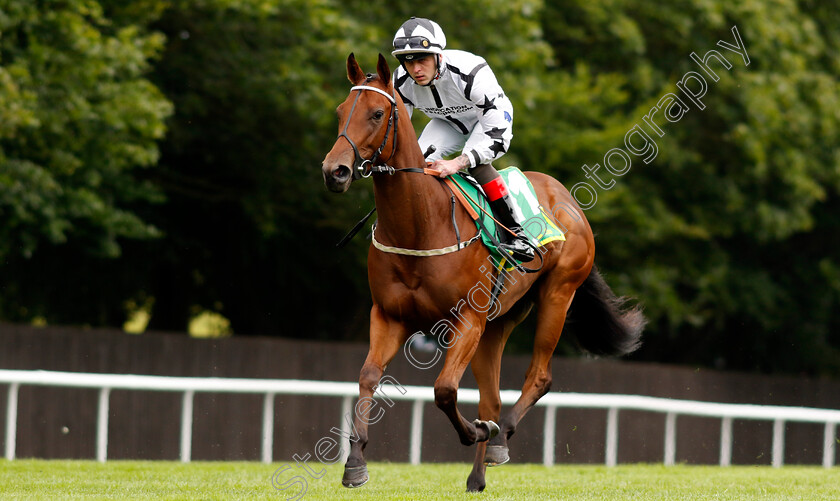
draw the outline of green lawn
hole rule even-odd
[[[539,465],[508,465],[488,470],[488,486],[483,494],[465,494],[465,481],[470,469],[468,464],[433,464],[418,466],[373,462],[369,467],[372,480],[366,485],[353,491],[340,486],[341,467],[310,463],[314,473],[324,472],[321,479],[313,479],[297,468],[285,470],[276,476],[277,484],[287,483],[291,488],[281,492],[272,487],[272,474],[287,463],[265,464],[241,462],[196,462],[188,464],[169,462],[112,461],[104,464],[88,461],[17,460],[0,462],[0,498],[28,500],[87,499],[223,500],[292,498],[302,484],[290,485],[295,475],[305,475],[308,480],[304,500],[544,500],[567,499],[616,500],[840,500],[840,468],[826,469],[818,467],[734,467],[724,468],[701,466],[623,465],[613,468],[598,466],[559,466],[547,468]]]

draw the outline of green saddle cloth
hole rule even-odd
[[[522,226],[526,233],[532,237],[532,241],[538,248],[554,241],[565,241],[564,234],[552,220],[539,203],[534,189],[527,177],[516,167],[509,167],[500,171],[511,195],[516,201],[525,219]],[[497,223],[489,216],[492,212],[489,204],[483,192],[473,179],[462,173],[450,177],[461,189],[469,202],[478,212],[480,221],[476,221],[476,225],[481,232],[483,244],[490,250],[499,268],[512,269],[514,265],[506,262],[511,257],[499,250],[491,238],[484,229],[492,233],[497,241],[499,241]]]

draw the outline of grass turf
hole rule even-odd
[[[425,464],[420,466],[392,463],[370,463],[371,481],[358,489],[344,489],[340,484],[342,465],[327,466],[310,462],[313,473],[324,473],[320,479],[314,479],[293,463],[211,462],[111,461],[103,464],[91,461],[0,460],[0,498],[28,500],[79,499],[232,500],[263,499],[293,499],[301,492],[304,500],[561,500],[831,500],[840,499],[840,468],[801,467],[791,466],[781,468],[742,466],[723,468],[708,466],[621,465],[611,468],[600,466],[573,466],[509,465],[488,469],[486,490],[482,493],[465,493],[465,482],[471,466],[466,464]],[[287,485],[287,490],[278,490],[272,484],[272,476],[276,485]],[[306,479],[306,492],[302,492],[303,483],[296,476]]]

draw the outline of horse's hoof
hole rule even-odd
[[[488,445],[485,453],[484,464],[491,467],[495,466],[499,466],[506,463],[510,460],[509,454],[509,450],[507,446],[492,445]]]
[[[498,435],[500,431],[500,427],[492,420],[484,421],[477,419],[473,421],[473,425],[477,428],[481,428],[485,429],[487,433],[487,437],[481,441],[486,441],[491,439]]]
[[[485,484],[473,483],[472,483],[468,481],[467,486],[466,492],[482,492],[485,488]]]
[[[349,488],[356,488],[361,486],[368,482],[369,477],[366,465],[362,465],[355,467],[345,467],[344,474],[342,480],[342,486]]]

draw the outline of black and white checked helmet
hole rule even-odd
[[[446,38],[440,26],[435,22],[428,19],[412,17],[400,26],[394,37],[393,44],[394,50],[391,54],[401,61],[413,59],[415,55],[436,54],[441,54],[446,45]]]

